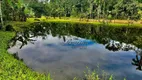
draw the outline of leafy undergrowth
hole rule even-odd
[[[33,71],[27,67],[26,66],[23,62],[16,59],[12,56],[13,55],[8,54],[7,49],[8,46],[7,45],[9,40],[14,36],[14,32],[6,32],[0,31],[0,80],[53,80],[50,78],[50,74],[47,76],[43,74],[38,73]]]
[[[100,70],[99,69],[97,70],[91,71],[87,66],[87,70],[88,71],[84,72],[84,78],[82,79],[76,77],[72,80],[116,80],[114,76],[109,74],[106,72],[102,70]],[[126,80],[126,78],[125,78],[122,80]],[[100,75],[99,73],[100,71],[101,71]],[[98,70],[99,70],[99,71],[98,73]]]

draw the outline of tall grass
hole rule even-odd
[[[112,75],[110,75],[106,72],[102,70],[102,72],[99,68],[96,70],[91,71],[87,66],[87,71],[84,72],[84,78],[80,78],[76,77],[72,80],[116,80],[114,76]],[[126,78],[122,79],[125,80],[126,80]],[[98,70],[99,70],[99,71],[98,72]],[[100,73],[101,73],[101,74],[100,75]]]

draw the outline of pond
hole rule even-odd
[[[35,71],[42,73],[51,73],[52,76],[54,80],[71,80],[75,77],[82,77],[87,66],[91,71],[96,70],[101,73],[103,70],[108,73],[114,75],[116,80],[122,80],[125,78],[128,80],[138,80],[142,79],[142,45],[142,28],[138,28],[114,27],[109,27],[101,25],[86,24],[68,23],[34,23],[29,25],[29,27],[24,28],[24,26],[22,31],[17,32],[16,36],[13,38],[9,44],[9,48],[8,50],[10,53],[15,55],[18,59],[23,61],[28,67]]]

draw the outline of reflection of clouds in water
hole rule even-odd
[[[46,41],[48,42],[45,41],[45,45],[44,43],[45,46],[59,49],[61,51],[65,51],[69,48],[75,49],[80,48],[81,49],[85,49],[89,46],[93,45],[95,42],[93,42],[93,41],[80,38],[75,37],[73,36],[71,37],[65,36],[66,38],[66,42],[64,42],[61,38],[60,40],[56,37],[49,36],[49,38],[48,38],[50,42]]]
[[[141,73],[142,75],[142,72],[140,71],[136,71],[134,66],[129,65],[125,65],[123,66],[119,64],[117,65],[112,64],[112,65],[110,63],[110,66],[107,66],[105,64],[105,71],[109,73],[109,74],[113,74],[114,77],[118,80],[123,80],[125,78],[128,80],[140,80],[138,79],[142,78]],[[111,66],[115,66],[113,68]],[[106,70],[106,68],[107,68],[107,69]],[[121,76],[121,77],[120,78],[120,76]]]
[[[37,71],[42,72],[46,72],[46,73],[50,71],[52,74],[56,74],[55,77],[55,79],[59,77],[62,79],[66,77],[76,76],[77,75],[81,75],[84,70],[86,70],[86,66],[87,66],[92,69],[90,70],[96,69],[99,63],[100,68],[115,75],[116,76],[124,76],[134,75],[140,77],[142,77],[137,74],[141,74],[136,72],[131,64],[131,60],[135,55],[133,51],[129,51],[127,52],[123,51],[113,52],[106,49],[104,48],[106,47],[100,44],[95,44],[89,45],[88,44],[87,49],[81,49],[83,50],[78,49],[74,49],[70,47],[64,46],[63,43],[66,43],[62,40],[64,39],[60,39],[57,37],[53,37],[50,35],[49,34],[45,40],[42,40],[42,37],[37,37],[35,38],[37,41],[36,40],[34,44],[29,44],[24,46],[19,52],[19,56],[24,59],[24,62],[30,67]],[[67,41],[71,39],[72,39],[72,37],[68,37],[66,36]],[[13,51],[17,49],[15,48],[14,48]],[[76,39],[79,40],[81,39]]]
[[[127,79],[128,80],[137,80],[135,79],[139,78],[137,79],[142,78],[141,73],[142,75],[142,72],[138,71],[137,72],[134,66],[132,66],[131,62],[130,62],[133,57],[134,55],[135,57],[134,51],[129,51],[129,55],[128,56],[128,52],[122,51],[118,51],[120,52],[115,52],[115,55],[114,53],[110,54],[108,54],[107,58],[108,59],[103,61],[105,62],[101,61],[104,63],[107,63],[102,66],[101,65],[101,69],[103,69],[107,72],[114,75],[117,79],[121,78],[122,80],[125,76]]]
[[[27,64],[34,69],[38,70],[42,72],[42,71],[47,72],[48,72],[50,68],[51,73],[52,71],[58,73],[57,75],[58,75],[62,76],[61,72],[69,76],[71,74],[75,74],[77,75],[82,74],[82,70],[83,72],[86,68],[86,66],[92,67],[93,68],[97,66],[98,62],[101,58],[101,57],[105,58],[105,52],[106,50],[104,49],[100,52],[99,48],[100,49],[102,45],[97,44],[96,46],[95,44],[90,46],[89,47],[89,48],[85,50],[75,49],[70,48],[66,48],[65,46],[60,45],[60,42],[56,42],[57,44],[52,43],[47,46],[46,45],[44,41],[39,41],[37,40],[34,45],[27,45],[27,49],[26,47],[21,50],[21,54],[20,56],[25,60],[26,64]],[[63,51],[59,50],[62,49],[69,49],[65,51]],[[63,71],[60,72],[60,70],[61,70]],[[48,43],[50,43],[49,41]]]

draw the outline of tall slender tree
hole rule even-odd
[[[2,0],[0,0],[0,12],[1,24],[1,29],[3,26],[3,20],[2,9]]]

